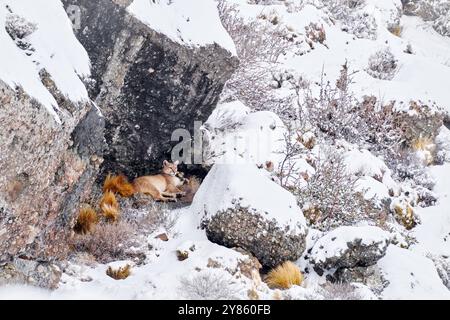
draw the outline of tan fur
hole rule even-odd
[[[133,187],[135,191],[141,193],[149,195],[154,199],[160,201],[176,201],[177,196],[185,194],[179,187],[183,184],[183,179],[180,179],[177,175],[178,171],[177,168],[178,162],[172,163],[164,160],[163,166],[162,173],[160,174],[148,176],[144,176],[136,178],[133,183]]]
[[[185,179],[178,176],[179,175],[177,167],[179,162],[171,163],[165,160],[163,163],[163,168],[160,174],[138,177],[131,183],[123,176],[108,176],[103,187],[106,192],[110,191],[118,193],[124,196],[130,196],[136,193],[140,193],[150,195],[154,200],[161,201],[176,201],[177,196],[180,196],[186,194],[179,187],[183,185]]]

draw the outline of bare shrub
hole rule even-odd
[[[287,121],[286,131],[284,134],[285,147],[282,151],[282,160],[278,166],[276,171],[276,175],[278,179],[279,184],[283,187],[288,189],[292,186],[298,185],[300,177],[300,173],[297,167],[297,162],[303,157],[304,153],[304,148],[301,143],[301,137],[299,132],[291,122]]]
[[[227,83],[221,97],[225,101],[239,100],[248,106],[254,109],[271,109],[271,105],[277,102],[278,98],[272,93],[273,89],[272,84],[272,73],[276,71],[279,57],[289,51],[293,46],[293,42],[289,40],[286,29],[282,26],[276,18],[263,16],[258,19],[251,21],[246,21],[240,16],[237,7],[221,0],[218,6],[219,12],[223,25],[232,38],[235,44],[240,64],[238,69]]]
[[[232,300],[238,298],[238,291],[234,283],[230,281],[232,277],[225,277],[225,275],[217,272],[202,271],[189,277],[183,277],[180,281],[180,285],[179,290],[183,296],[184,296],[188,299],[195,300]]]
[[[124,220],[142,233],[150,234],[154,232],[158,229],[163,228],[168,232],[172,231],[178,219],[178,215],[168,208],[167,204],[156,202],[146,197],[144,199],[138,199],[122,200],[123,214],[123,220]],[[140,205],[137,208],[133,206],[133,200],[135,205],[137,201],[141,201]],[[139,196],[134,197],[139,198]]]
[[[322,290],[319,291],[323,296],[324,300],[361,300],[364,298],[356,291],[355,287],[350,284],[346,283],[334,283],[328,282],[322,286]]]
[[[357,178],[347,172],[344,160],[341,154],[327,150],[322,157],[319,158],[315,165],[316,173],[309,179],[307,187],[295,190],[295,193],[300,204],[303,208],[305,216],[311,224],[321,230],[329,230],[335,227],[343,225],[351,225],[362,220],[378,220],[380,213],[374,206],[371,201],[365,200],[362,193],[355,193]]]
[[[324,72],[322,72],[321,80],[317,85],[319,90],[318,94],[313,93],[313,89],[311,83],[301,78],[296,85],[297,102],[299,106],[299,112],[302,114],[297,118],[306,120],[316,131],[316,136],[324,136],[332,140],[339,139],[344,139],[350,142],[359,142],[361,138],[366,136],[367,126],[361,111],[361,105],[349,88],[352,83],[352,76],[354,73],[349,72],[347,64],[343,64],[341,74],[335,84],[324,80]]]
[[[133,243],[134,237],[134,231],[130,224],[122,221],[115,223],[101,223],[96,226],[94,231],[90,233],[82,235],[75,235],[71,244],[75,251],[82,252],[86,252],[92,254],[98,262],[105,263],[113,261],[120,260],[127,258],[127,248]]]

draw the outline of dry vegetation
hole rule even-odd
[[[288,289],[294,285],[301,285],[303,281],[303,275],[298,267],[293,263],[289,261],[285,262],[269,272],[266,277],[265,280],[269,287],[275,289],[275,288],[280,289]]]
[[[119,219],[120,211],[120,207],[115,195],[112,191],[106,191],[103,195],[100,202],[100,207],[104,217],[108,220],[112,221],[116,221]]]
[[[110,277],[116,280],[123,280],[127,278],[128,278],[131,273],[131,267],[128,263],[127,265],[123,267],[119,267],[118,269],[113,269],[110,265],[106,271],[106,274]]]
[[[134,238],[134,231],[131,225],[126,222],[121,221],[114,223],[99,223],[92,232],[85,234],[78,234],[74,236],[71,243],[74,251],[81,252],[87,252],[93,255],[99,263],[105,263],[128,258],[127,257],[127,248],[129,248],[133,242]]]
[[[74,227],[75,232],[79,233],[84,234],[91,232],[92,232],[95,226],[98,222],[98,216],[96,212],[91,206],[87,205],[84,205],[79,212],[78,217],[76,223]]]

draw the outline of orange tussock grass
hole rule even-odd
[[[265,280],[269,287],[274,288],[283,289],[287,289],[294,285],[300,285],[303,281],[303,275],[298,267],[294,263],[287,261],[282,264],[271,270],[268,274]]]
[[[113,267],[109,266],[106,272],[107,275],[116,280],[121,280],[125,279],[130,275],[131,271],[131,267],[128,263],[127,265],[123,267],[119,267],[118,269],[113,269],[111,268]]]
[[[85,234],[91,232],[97,223],[98,222],[98,218],[97,214],[91,206],[87,205],[85,206],[84,206],[80,209],[74,229],[77,233],[80,233]]]
[[[108,191],[103,194],[100,204],[100,207],[105,218],[112,221],[117,221],[119,216],[119,210],[120,212],[119,204],[116,198],[114,193],[110,191]]]

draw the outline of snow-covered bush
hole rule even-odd
[[[181,295],[191,300],[233,300],[238,298],[238,290],[233,278],[229,275],[219,272],[220,271],[214,272],[209,270],[205,270],[193,275],[186,276],[182,278],[181,277],[179,290]]]
[[[22,17],[18,15],[14,14],[9,14],[6,18],[5,24],[5,28],[7,32],[13,40],[19,39],[23,39],[31,34],[37,30],[37,25],[34,23],[28,21]]]
[[[385,80],[392,80],[396,73],[398,69],[398,61],[389,49],[390,48],[386,48],[375,53],[369,57],[368,66],[366,70],[368,74],[375,78]]]
[[[415,15],[419,16],[426,21],[431,21],[433,27],[436,31],[442,35],[446,36],[450,36],[450,1],[434,0],[403,0],[405,14],[411,15]]]
[[[394,157],[387,159],[387,163],[389,167],[393,170],[395,178],[400,181],[404,181],[408,180],[413,182],[414,184],[425,187],[425,188],[430,190],[434,187],[434,182],[427,171],[423,162],[416,154],[411,152],[407,150],[399,150]]]
[[[379,213],[374,207],[370,201],[365,200],[363,194],[355,192],[356,188],[357,178],[348,173],[342,154],[328,150],[318,159],[315,165],[316,173],[310,177],[306,188],[302,188],[294,191],[303,210],[305,216],[313,226],[321,230],[329,230],[341,225],[351,225],[362,220],[377,220]]]
[[[326,0],[322,2],[329,11],[334,19],[340,20],[342,26],[342,30],[354,35],[359,38],[376,39],[377,24],[374,17],[365,12],[359,10],[365,5],[365,0]]]
[[[324,300],[362,300],[363,298],[362,296],[356,289],[353,285],[346,283],[341,283],[337,282],[337,283],[326,282],[321,288],[320,292]]]
[[[359,38],[365,38],[375,40],[376,38],[377,24],[374,17],[364,12],[358,12],[349,14],[342,22],[343,23],[342,30],[352,34]]]
[[[437,18],[433,24],[433,28],[439,33],[442,35],[450,37],[450,9],[446,14],[442,14],[439,18]]]
[[[120,202],[122,210],[122,219],[130,224],[137,230],[142,230],[148,233],[152,233],[159,229],[163,229],[167,232],[171,232],[175,225],[179,217],[171,211],[166,204],[153,201],[146,196],[135,195],[134,198],[122,198]]]
[[[437,271],[445,286],[450,289],[450,258],[431,254],[430,253],[425,256],[433,261],[436,267]]]
[[[14,14],[8,14],[5,20],[5,29],[9,36],[15,41],[17,46],[23,50],[32,50],[31,45],[24,39],[33,33],[37,30],[37,25],[34,23],[28,21],[22,17],[18,15]]]

